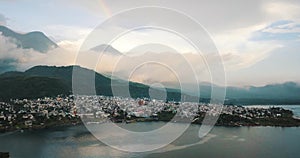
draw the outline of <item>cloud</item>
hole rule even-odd
[[[247,68],[266,58],[271,50],[262,50],[260,56],[250,52],[241,54],[242,53],[227,53],[217,54],[211,53],[207,54],[193,53],[185,53],[181,54],[172,52],[163,52],[157,53],[150,52],[142,53],[138,52],[133,55],[128,56],[126,55],[120,56],[104,55],[100,56],[99,53],[87,51],[78,56],[80,65],[94,69],[101,73],[120,78],[137,82],[149,84],[161,83],[165,86],[178,88],[181,84],[195,84],[198,82],[211,82],[211,71],[214,71],[213,67],[218,64],[220,58],[222,58],[224,63],[224,68],[228,71],[235,71]]]
[[[98,72],[108,74],[118,78],[129,79],[133,81],[149,84],[160,82],[174,86],[174,83],[194,83],[198,80],[200,82],[210,82],[211,78],[210,69],[206,63],[216,64],[222,57],[226,71],[234,71],[247,68],[264,59],[268,56],[271,51],[275,48],[274,43],[248,42],[247,39],[249,32],[244,30],[238,30],[231,33],[233,38],[228,41],[233,40],[233,44],[221,43],[227,35],[219,36],[216,40],[218,45],[224,45],[224,49],[220,49],[220,55],[214,52],[208,53],[200,53],[187,49],[192,51],[184,52],[184,49],[178,53],[171,46],[179,47],[183,42],[170,35],[170,39],[165,41],[173,41],[165,45],[170,47],[163,48],[161,47],[156,48],[152,45],[143,49],[132,49],[131,52],[123,56],[117,56],[106,54],[100,56],[99,52],[84,50],[79,49],[84,40],[81,39],[73,41],[66,40],[58,42],[59,48],[53,49],[44,54],[30,49],[26,49],[18,48],[11,39],[0,35],[0,64],[2,64],[1,71],[14,70],[25,70],[33,66],[40,65],[54,65],[59,66],[76,64],[88,68],[97,70]],[[150,32],[141,32],[151,41],[156,41],[157,38],[151,39],[149,34],[154,35]],[[135,32],[134,36],[128,36],[133,40],[139,33]],[[238,34],[248,35],[241,38]],[[153,34],[159,36],[160,31]],[[129,38],[123,38],[125,42]],[[164,50],[164,52],[160,52],[157,50]],[[77,54],[79,50],[82,52]],[[142,44],[138,42],[136,44]],[[179,43],[176,45],[173,43]],[[140,40],[144,42],[145,40]],[[163,36],[167,37],[168,35]]]
[[[233,60],[226,61],[226,69],[230,71],[237,70],[250,67],[263,60],[269,57],[274,50],[281,47],[282,43],[275,41],[269,41],[266,39],[258,41],[253,40],[252,37],[256,32],[265,28],[271,23],[279,18],[285,17],[288,18],[296,18],[297,14],[289,15],[281,15],[279,10],[273,9],[279,6],[273,6],[280,2],[274,1],[263,1],[257,0],[245,3],[233,0],[224,2],[208,1],[204,3],[197,1],[192,1],[189,3],[183,3],[176,0],[169,6],[164,3],[158,4],[158,1],[151,1],[152,6],[153,5],[157,4],[157,6],[174,8],[174,9],[192,16],[206,28],[211,34],[217,47],[224,58],[237,58]],[[137,46],[147,43],[158,43],[167,45],[172,47],[176,47],[179,52],[196,52],[191,47],[187,47],[187,43],[177,37],[162,31],[141,30],[139,31],[133,31],[129,34],[118,38],[112,45],[117,49],[126,52]],[[144,24],[145,26],[150,25],[154,26],[164,20],[164,14],[160,16],[158,14],[155,21],[150,21],[146,18],[142,17],[139,19],[121,18],[115,20],[118,22],[118,26],[113,25],[116,29],[125,31],[136,23]],[[108,6],[114,12],[134,7],[142,6],[142,4],[148,4],[148,2],[142,1],[138,1],[134,4],[122,2],[116,3],[112,1],[106,1]],[[178,26],[192,35],[200,28],[196,28],[193,30],[183,28],[188,28],[186,23],[183,23]],[[291,2],[287,2],[283,4],[286,9],[292,8]],[[103,36],[107,35],[109,31],[103,31]],[[176,20],[170,20],[170,23],[176,23]],[[191,7],[191,4],[195,4],[196,7]],[[85,7],[89,7],[88,3]],[[84,2],[81,3],[84,7]],[[153,13],[154,15],[160,13]]]
[[[0,59],[0,74],[8,71],[12,71],[16,70],[17,61],[13,59]]]
[[[76,55],[76,51],[73,51],[67,50],[63,48],[58,48],[51,50],[44,54],[39,52],[32,49],[26,49],[18,48],[13,39],[0,35],[0,65],[1,63],[0,71],[3,72],[9,70],[14,70],[23,71],[33,66],[40,65],[69,65],[74,64],[75,57]]]
[[[262,30],[262,32],[267,33],[271,33],[275,34],[280,33],[280,34],[289,33],[298,33],[299,35],[300,31],[300,24],[293,21],[279,21],[274,23]]]
[[[225,32],[213,35],[215,43],[218,49],[220,54],[222,54],[223,59],[225,64],[226,71],[235,71],[245,69],[255,65],[257,63],[268,58],[276,49],[280,48],[284,45],[277,40],[272,41],[266,40],[254,40],[253,37],[257,31],[265,28],[268,24],[263,23],[239,29],[228,30]]]
[[[8,18],[7,18],[2,14],[0,12],[0,25],[6,25],[7,23]]]
[[[300,40],[300,23],[298,23],[294,21],[285,20],[281,20],[273,23],[253,33],[253,35],[250,39],[254,41],[273,41],[284,42],[293,43],[291,42],[296,41]]]
[[[167,0],[163,2],[159,0],[146,1],[144,0],[118,1],[103,0],[99,1],[84,1],[76,0],[71,4],[67,1],[69,5],[81,6],[92,12],[96,14],[102,13],[107,14],[107,10],[113,14],[122,11],[138,7],[150,6],[154,6],[170,8],[186,14],[191,16],[196,19],[204,26],[209,30],[215,32],[221,32],[224,30],[236,28],[244,27],[262,22],[264,20],[264,16],[261,16],[266,13],[261,6],[266,2],[259,0],[246,1],[232,0],[223,1],[215,0],[207,0],[203,1],[195,0],[191,0],[187,3],[180,0]],[[141,17],[140,21],[146,21],[147,18]],[[163,18],[160,16],[156,16],[158,21]],[[123,19],[126,21],[131,22],[130,19]],[[146,23],[156,23],[153,21],[149,21]],[[182,25],[184,28],[184,22]]]
[[[220,56],[223,58],[226,71],[236,72],[253,66],[262,61],[267,60],[275,50],[285,45],[283,41],[299,39],[300,7],[299,1],[295,0],[280,1],[278,0],[266,1],[256,0],[247,2],[243,2],[236,0],[232,0],[224,2],[216,1],[201,1],[195,0],[188,3],[177,0],[172,1],[172,3],[162,2],[158,0],[150,1],[136,1],[127,2],[105,1],[107,6],[113,14],[122,10],[147,5],[153,5],[172,8],[191,16],[204,26],[211,34],[220,53]],[[197,68],[197,78],[201,80],[209,80],[209,73],[203,61],[203,57],[210,62],[216,61],[216,54],[203,54],[203,56],[196,55],[195,52],[177,37],[172,35],[157,31],[134,31],[130,35],[122,37],[111,44],[117,49],[126,52],[137,46],[155,42],[177,48],[181,54],[174,54],[174,52],[167,51],[154,54],[144,53],[134,57],[122,57],[120,65],[114,70],[118,76],[125,78],[135,65],[145,62],[146,59],[151,59],[171,65],[176,71],[189,76],[194,76],[192,71],[184,71],[184,68],[189,69],[187,62]],[[45,26],[42,30],[54,37],[57,41],[60,48],[55,49],[43,55],[37,52],[30,50],[22,50],[18,48],[10,48],[8,52],[15,51],[9,55],[1,56],[2,63],[9,63],[10,67],[5,69],[11,69],[11,66],[17,66],[18,69],[23,70],[27,68],[38,64],[61,65],[74,64],[76,59],[76,54],[79,50],[85,38],[92,29],[86,28],[79,23],[78,26],[62,25],[51,25]],[[151,69],[157,69],[157,65],[150,64],[148,67],[143,67],[136,71],[139,72],[132,75],[132,79],[139,82],[146,82],[150,83],[156,81],[166,82],[172,80],[176,80],[176,76],[165,69],[154,71]],[[102,66],[96,68],[100,72],[110,73],[114,68],[113,63],[117,63],[119,58],[114,56],[104,55],[100,65]],[[88,67],[94,69],[96,64],[91,62],[99,57],[98,53],[87,51],[79,58],[83,58],[82,66]],[[76,6],[84,7],[88,10],[95,14],[99,14],[100,2],[94,2],[76,1]],[[128,18],[120,19],[123,25],[113,26],[122,31],[126,31],[129,25],[134,22]],[[137,21],[148,25],[155,24],[156,21],[150,21],[143,17]],[[186,24],[182,23],[179,27],[193,35],[195,30],[190,30],[184,29]],[[163,16],[157,16],[157,22],[162,20]],[[103,36],[109,36],[109,32],[104,31]],[[101,41],[95,41],[94,46],[97,44],[102,44]],[[86,24],[86,26],[91,26],[91,24]],[[187,78],[185,82],[190,82]],[[66,1],[61,3],[70,3]],[[171,23],[176,20],[170,20]]]
[[[275,0],[273,1],[269,1],[263,5],[267,14],[267,18],[274,20],[294,20],[299,21],[300,19],[300,5],[299,1],[295,0],[289,0],[283,1],[279,0]]]
[[[43,31],[48,32],[46,33],[50,32],[52,37],[57,41],[55,42],[67,41],[65,40],[72,41],[77,41],[80,39],[84,39],[92,30],[92,28],[85,28],[77,26],[59,25],[49,25],[44,28],[43,27]]]

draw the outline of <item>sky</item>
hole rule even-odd
[[[139,56],[148,59],[155,56],[158,62],[173,63],[174,70],[186,72],[178,68],[184,59],[193,66],[205,67],[205,62],[215,62],[215,53],[219,54],[223,61],[227,85],[242,86],[254,85],[258,86],[289,81],[300,82],[300,52],[300,4],[299,0],[254,0],[250,1],[230,0],[225,1],[213,0],[192,0],[188,1],[176,0],[125,0],[97,0],[93,1],[73,0],[54,0],[50,1],[42,0],[38,1],[32,0],[1,0],[0,5],[0,25],[4,25],[18,32],[42,31],[60,46],[61,48],[48,53],[49,55],[42,55],[37,52],[16,50],[20,54],[5,54],[12,48],[2,36],[0,42],[10,49],[0,48],[0,59],[8,56],[17,58],[22,53],[22,63],[18,69],[22,70],[36,64],[65,65],[74,63],[77,51],[93,46],[88,43],[96,44],[94,39],[90,39],[94,30],[101,29],[103,23],[109,26],[100,31],[103,39],[113,34],[112,32],[123,32],[122,36],[116,36],[111,45],[122,53],[132,52],[143,55]],[[178,28],[179,32],[166,29],[160,29],[146,28],[134,30],[130,30],[134,26],[141,24],[145,26],[160,26],[165,20],[169,13],[159,12],[152,12],[144,9],[146,16],[137,16],[133,18],[127,18],[135,15],[128,14],[133,8],[153,6],[172,10],[177,13],[184,15],[188,19],[192,19],[198,23],[198,27],[194,27],[178,18],[171,18],[167,20],[168,24],[174,29]],[[179,35],[185,35],[191,39],[207,40],[196,36],[201,29],[206,31],[219,52],[201,51],[201,57],[195,55],[198,51],[188,40]],[[143,82],[151,80],[157,80],[166,72],[157,73],[156,78],[152,75],[146,75],[156,67],[149,67],[141,71],[135,81]],[[139,65],[135,61],[144,62],[146,61],[125,57],[116,74],[124,74],[127,65]],[[209,75],[200,69],[196,71],[199,80],[209,82]],[[107,61],[116,61],[120,58],[107,57]],[[103,65],[99,71],[111,71],[111,69],[105,69]],[[96,57],[92,55],[84,60],[91,60]],[[174,53],[175,50],[178,54],[173,56],[167,53]],[[140,47],[149,44],[154,47]],[[162,53],[152,55],[148,52]],[[132,67],[128,72],[134,71]],[[201,58],[205,58],[204,63]],[[157,58],[165,58],[165,60]],[[158,46],[163,45],[167,47]]]

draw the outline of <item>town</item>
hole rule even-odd
[[[40,129],[58,126],[71,126],[86,123],[101,123],[109,121],[117,123],[129,123],[155,121],[167,121],[198,124],[202,124],[204,118],[207,116],[219,117],[214,125],[220,126],[300,126],[300,120],[293,117],[293,112],[284,108],[274,107],[265,108],[238,106],[224,106],[202,103],[165,101],[146,98],[128,98],[105,96],[75,96],[71,95],[62,97],[50,98],[47,97],[33,100],[25,99],[17,99],[6,102],[0,102],[0,132],[29,129]]]
[[[55,98],[48,98],[46,97],[42,99],[30,100],[26,99],[18,100],[20,99],[12,100],[9,102],[0,102],[0,132],[19,130],[28,129],[39,129],[51,127],[56,126],[64,126],[78,124],[81,122],[80,118],[76,114],[74,110],[75,106],[72,98],[67,97],[63,98],[59,97]]]

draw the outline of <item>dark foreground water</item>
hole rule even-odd
[[[113,149],[98,141],[93,135],[88,132],[84,126],[80,126],[47,130],[17,132],[0,134],[0,152],[10,152],[11,158],[66,158],[70,157],[79,158],[92,158],[96,157],[105,158],[113,157],[124,158],[130,157],[163,158],[179,158],[184,157],[189,158],[212,157],[232,158],[253,157],[263,158],[274,157],[282,158],[283,157],[291,157],[300,158],[300,128],[261,127],[214,127],[212,131],[205,137],[201,139],[197,137],[200,125],[191,125],[184,135],[171,144],[164,148],[152,152],[144,153],[128,153]],[[128,128],[138,131],[144,131],[161,127],[165,123],[159,122],[154,123],[143,123],[127,124]]]

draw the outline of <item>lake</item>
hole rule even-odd
[[[198,138],[198,132],[200,125],[191,125],[183,136],[164,148],[150,152],[144,153],[129,153],[113,149],[97,140],[84,126],[66,127],[47,130],[15,132],[0,134],[0,152],[10,152],[11,158],[51,158],[55,157],[62,158],[66,157],[83,158],[92,158],[96,157],[107,158],[111,157],[120,158],[126,157],[147,158],[163,158],[186,157],[190,158],[209,157],[235,158],[248,157],[257,157],[261,158],[270,157],[299,157],[300,153],[300,128],[294,127],[290,128],[272,127],[214,127],[210,133],[202,139]],[[126,125],[130,129],[149,130],[161,127],[165,124],[163,122],[145,123],[135,123]],[[300,111],[300,106],[286,106],[289,108]]]

